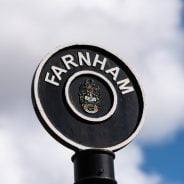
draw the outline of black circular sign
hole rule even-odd
[[[35,110],[41,122],[48,132],[56,139],[63,144],[75,150],[92,149],[107,149],[115,151],[127,145],[137,134],[142,126],[142,120],[144,103],[141,89],[134,75],[124,62],[114,55],[103,49],[98,47],[86,45],[75,45],[58,49],[46,56],[39,65],[34,76],[32,86],[32,99]]]

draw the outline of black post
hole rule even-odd
[[[114,160],[115,156],[113,152],[105,150],[101,150],[95,149],[96,150],[90,149],[88,150],[80,151],[75,153],[72,158],[72,160],[74,164],[74,177],[75,183],[73,184],[117,184],[117,183],[114,176]]]

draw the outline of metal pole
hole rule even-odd
[[[74,180],[75,180],[74,184],[117,184],[114,174],[114,160],[115,156],[113,152],[105,150],[92,149],[88,149],[90,150],[79,151],[74,154],[72,158],[72,160],[74,164]]]

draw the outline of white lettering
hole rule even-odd
[[[77,65],[74,61],[73,63],[74,57],[73,56],[68,54],[68,55],[63,56],[61,57],[67,69],[70,70],[71,69],[70,66],[71,65],[75,67],[78,67],[78,63]]]
[[[134,89],[132,86],[128,86],[126,85],[130,83],[130,80],[127,78],[123,80],[117,82],[117,85],[120,85],[119,88],[122,92],[122,94],[126,94],[131,92],[135,90]]]
[[[116,81],[119,73],[119,69],[120,71],[119,67],[113,67],[115,68],[111,68],[105,71],[106,73],[110,73],[113,77],[113,80]]]
[[[89,52],[86,52],[86,57],[80,52],[78,52],[79,64],[79,65],[83,65],[83,63],[84,61],[86,65],[87,64],[88,66],[92,66],[91,65],[90,59]]]
[[[63,73],[67,73],[67,70],[61,68],[56,66],[52,66],[51,69],[59,81],[60,79],[61,81],[61,74]]]
[[[101,64],[101,68],[99,69],[104,70],[107,59],[105,57],[102,62],[101,60],[100,62],[99,57],[99,56],[100,55],[96,54],[93,64],[93,65],[95,68],[97,64]]]
[[[55,76],[53,74],[50,80],[49,77],[50,73],[48,71],[45,78],[45,82],[47,82],[56,86],[59,86],[59,83],[55,81]]]

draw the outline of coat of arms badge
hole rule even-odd
[[[81,85],[79,89],[80,90],[79,95],[80,103],[82,107],[85,112],[93,114],[99,111],[100,105],[101,94],[100,89],[95,83],[93,80],[88,79],[82,84]]]

